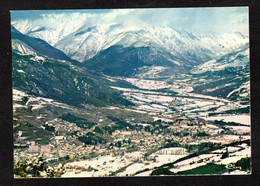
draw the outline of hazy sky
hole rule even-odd
[[[137,9],[104,9],[82,10],[38,10],[30,11],[32,10],[22,11],[11,11],[11,20],[15,21],[23,19],[42,20],[42,15],[51,14],[64,14],[78,13],[89,17],[89,21],[94,21],[97,23],[101,23],[105,22],[110,23],[120,23],[128,25],[143,24],[141,25],[167,26],[179,30],[193,31],[204,32],[212,31],[223,32],[241,32],[248,35],[249,24],[248,15],[248,7],[218,7],[216,8],[179,8]]]

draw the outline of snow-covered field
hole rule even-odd
[[[181,79],[177,80],[170,84],[165,81],[161,80],[154,80],[131,78],[119,78],[125,80],[142,89],[130,89],[115,87],[111,87],[123,91],[123,95],[129,100],[137,105],[131,109],[141,112],[145,112],[150,115],[162,115],[160,114],[169,115],[178,114],[176,111],[183,113],[189,117],[199,117],[206,120],[222,120],[226,122],[235,122],[246,125],[250,126],[250,115],[240,115],[218,116],[207,116],[213,112],[223,112],[227,110],[231,110],[240,108],[245,107],[238,103],[222,98],[205,95],[198,94],[189,92],[192,87],[186,82],[190,79],[187,77],[189,79]],[[250,128],[234,128],[236,127],[230,129],[237,133],[244,133],[249,132]],[[158,92],[158,90],[164,88],[173,90],[179,94],[176,95],[165,92]],[[168,118],[164,118],[167,120]]]
[[[130,176],[136,173],[137,171],[142,170],[147,168],[151,169],[159,166],[163,164],[175,161],[187,155],[188,155],[186,149],[182,148],[165,148],[167,149],[162,149],[150,155],[145,161],[141,162],[134,162],[144,155],[139,151],[131,153],[128,153],[123,156],[112,156],[108,155],[104,156],[100,156],[93,159],[68,163],[65,166],[68,171],[61,177],[79,177],[106,176],[124,167],[127,167],[120,172],[115,175],[118,176]],[[86,170],[90,167],[96,170]]]
[[[227,116],[214,116],[214,117],[212,116],[203,118],[203,119],[208,120],[222,120],[226,122],[234,122],[239,123],[250,126],[251,122],[251,117],[248,115],[229,115]]]
[[[107,176],[113,172],[117,171],[119,169],[124,167],[128,165],[135,160],[141,157],[143,153],[139,152],[135,152],[131,153],[127,153],[123,156],[111,156],[109,155],[97,157],[93,159],[81,161],[71,162],[73,163],[67,163],[65,166],[72,171],[64,174],[63,177],[71,177],[84,175],[99,176]],[[88,168],[91,167],[97,170],[98,171],[87,171]],[[82,171],[81,170],[78,174],[76,170],[79,169],[80,167]]]
[[[229,57],[226,56],[224,60],[211,60],[198,66],[195,70],[192,71],[192,73],[196,74],[200,74],[209,71],[219,71],[225,69],[229,67],[233,67],[244,66],[248,63],[249,59],[248,57],[249,55],[249,49],[246,49],[246,50],[239,52],[236,55]]]
[[[138,171],[139,170],[148,169],[146,168],[151,169],[155,167],[157,167],[166,163],[169,163],[177,160],[189,154],[185,148],[178,148],[175,147],[171,148],[166,148],[159,150],[156,152],[149,155],[148,160],[141,163],[139,162],[132,165],[126,168],[126,170],[118,174],[118,176],[121,176],[132,175]],[[138,176],[142,176],[143,174],[141,173],[139,174],[136,175]],[[149,175],[150,174],[146,175],[149,176]]]
[[[251,126],[230,126],[227,128],[230,128],[232,132],[233,131],[234,133],[241,134],[246,134],[250,133],[251,128],[249,127]]]
[[[185,160],[175,164],[175,167],[169,170],[171,171],[177,173],[175,172],[183,171],[195,168],[200,166],[205,165],[208,163],[213,162],[217,164],[222,164],[227,165],[231,163],[235,163],[242,158],[249,157],[251,157],[251,147],[250,147],[245,144],[245,149],[241,150],[241,148],[237,147],[231,147],[220,149],[221,150],[212,151],[212,154],[203,154],[199,156]],[[229,153],[229,157],[222,159],[221,160],[222,153],[226,151],[227,149]],[[245,172],[239,172],[242,174],[248,174]],[[233,173],[238,173],[236,172],[235,172]]]
[[[138,77],[141,78],[156,78],[161,76],[159,74],[163,72],[163,71],[167,69],[167,67],[160,66],[156,66],[148,67],[144,66],[146,67],[142,67],[137,70],[139,70],[145,73],[138,74]]]
[[[141,79],[129,78],[125,78],[125,80],[133,84],[139,88],[144,89],[152,90],[156,90],[165,88],[169,88],[171,85],[168,84],[164,81],[148,80]]]
[[[13,100],[20,101],[21,101],[23,96],[27,96],[29,95],[24,92],[16,89],[13,89]]]
[[[13,102],[14,100],[13,107],[15,112],[17,108],[26,108],[29,106],[31,106],[31,109],[32,111],[37,110],[44,108],[48,105],[55,105],[53,106],[69,109],[71,109],[69,105],[55,101],[52,99],[42,97],[38,97],[29,95],[22,91],[15,89],[13,89]],[[25,105],[16,102],[18,101],[22,101],[23,96],[24,97],[27,97],[28,99]]]

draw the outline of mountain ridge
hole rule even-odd
[[[60,27],[54,27],[47,24],[38,24],[29,20],[23,21],[17,21],[12,23],[17,29],[30,36],[40,38],[62,51],[68,56],[73,59],[82,62],[94,57],[101,51],[106,49],[114,45],[121,45],[127,47],[131,46],[142,47],[151,45],[155,47],[160,47],[178,57],[185,56],[186,60],[196,62],[204,62],[213,59],[233,50],[248,42],[248,37],[243,35],[240,33],[224,33],[226,34],[215,33],[199,34],[199,33],[175,30],[166,26],[160,27],[140,25],[127,27],[121,24],[114,24],[116,23],[107,24],[95,23],[86,17],[79,17],[76,15],[73,14],[65,16],[47,16],[46,19]],[[69,25],[64,23],[64,19],[69,17],[71,20],[73,17],[77,17],[77,21],[73,23],[68,20]]]
[[[28,54],[28,53],[42,55],[40,56],[51,58],[58,60],[63,60],[74,63],[78,63],[77,61],[73,60],[61,51],[54,47],[53,47],[43,40],[38,38],[31,37],[23,34],[16,29],[12,26],[11,28],[12,46],[13,49],[19,51],[17,52]]]

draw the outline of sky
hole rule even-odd
[[[93,21],[97,23],[119,23],[124,24],[128,26],[139,24],[143,25],[156,26],[167,26],[174,29],[180,30],[202,32],[216,31],[219,32],[240,32],[244,34],[248,35],[249,29],[248,7],[216,7],[214,8],[157,8],[135,9],[100,9],[78,10],[32,10],[20,11],[22,10],[11,11],[11,21],[14,21],[27,19],[35,21],[44,19],[44,15],[53,14],[78,14],[83,16],[87,16],[89,21]]]

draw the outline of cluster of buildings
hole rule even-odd
[[[109,136],[111,140],[104,143],[89,145],[83,143],[78,140],[78,137],[84,135],[94,129],[82,129],[75,124],[58,119],[57,119],[47,123],[55,127],[55,133],[54,137],[50,139],[50,143],[43,145],[38,144],[34,141],[23,141],[27,143],[15,143],[16,150],[32,156],[43,153],[47,159],[51,159],[56,158],[58,162],[60,157],[67,157],[65,160],[72,161],[91,158],[102,155],[108,155],[115,156],[127,154],[130,152],[139,151],[143,154],[156,151],[160,148],[165,146],[170,142],[176,143],[183,147],[188,144],[192,145],[192,144],[196,145],[203,141],[210,142],[209,138],[215,137],[215,139],[220,138],[224,135],[216,132],[213,130],[220,130],[217,126],[215,129],[210,128],[205,122],[197,121],[198,120],[191,121],[187,119],[183,119],[177,120],[170,124],[166,122],[162,122],[155,125],[150,125],[150,131],[145,130],[145,127],[134,130],[116,130]],[[158,128],[160,124],[164,126],[157,131],[158,132],[150,133],[154,128]],[[198,136],[199,133],[204,133],[204,136]]]

